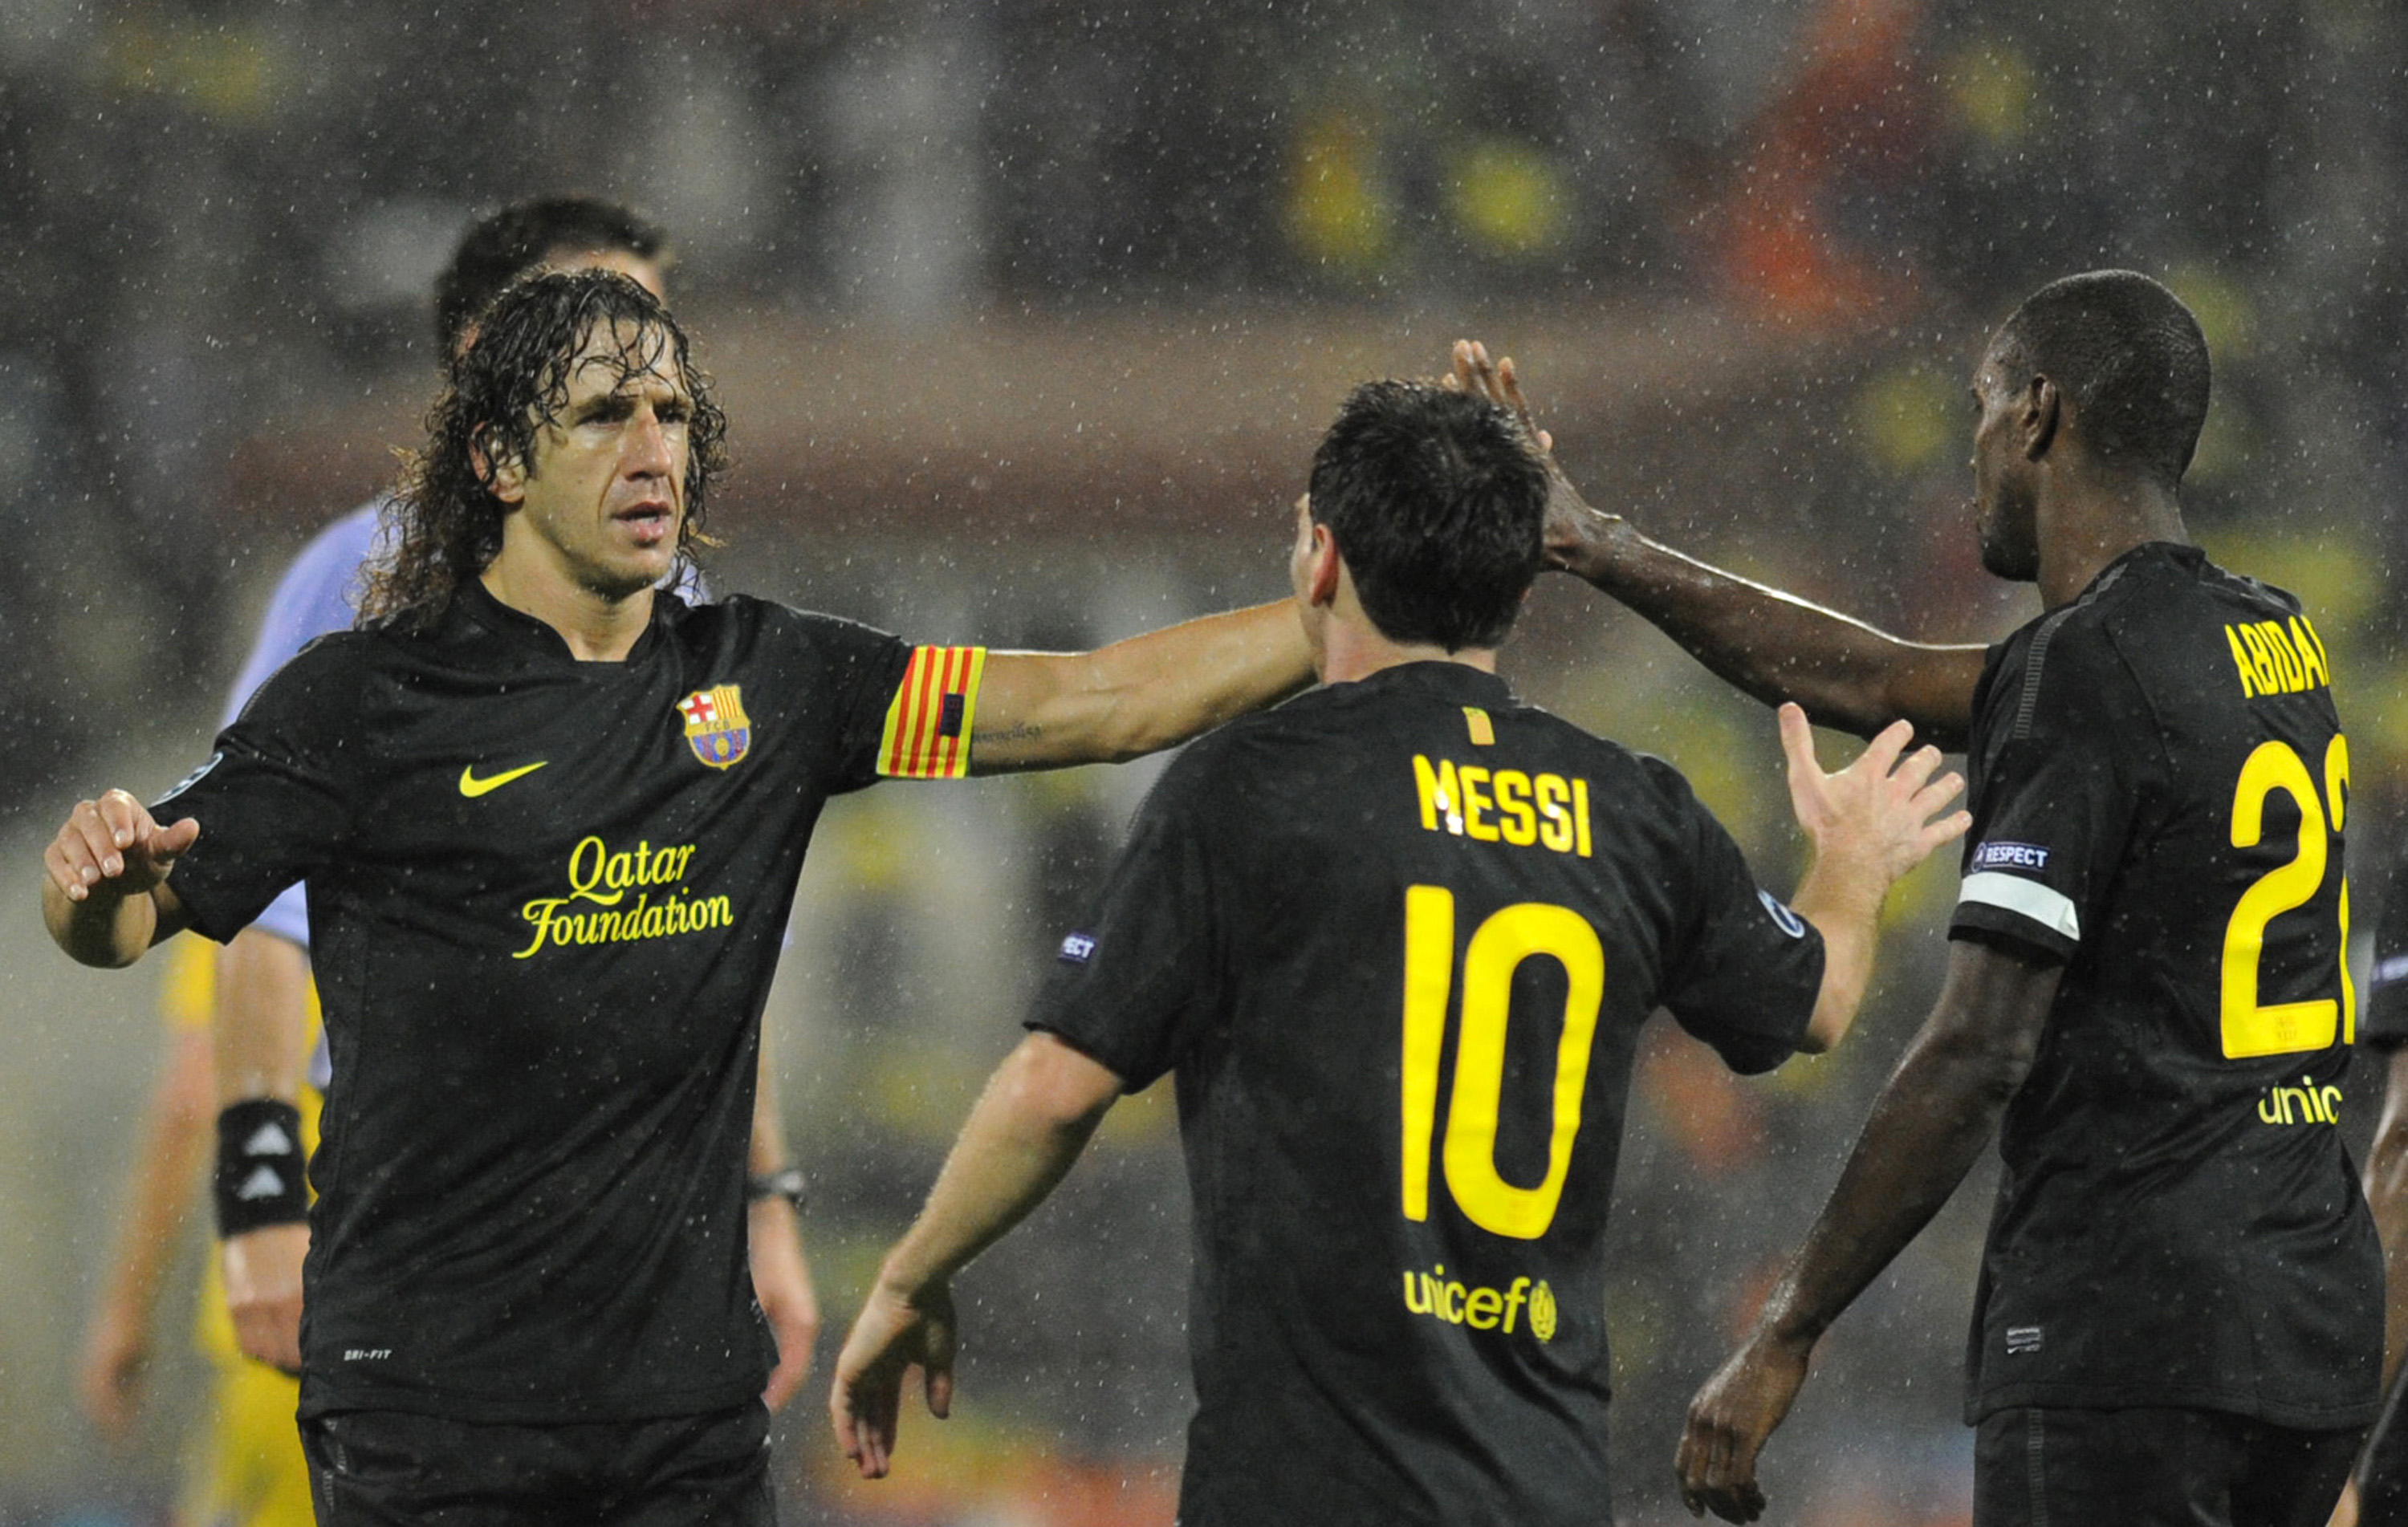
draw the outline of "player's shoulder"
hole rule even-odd
[[[1663,844],[1688,843],[1716,819],[1686,774],[1670,759],[1596,735],[1553,716],[1546,717],[1562,734],[1559,772],[1586,781],[1598,815],[1617,821],[1625,832]]]
[[[308,638],[272,679],[289,673],[306,677],[314,682],[347,674],[364,674],[404,654],[414,634],[389,617],[360,627],[329,631]]]
[[[725,593],[703,603],[666,592],[657,594],[668,621],[692,634],[738,633],[810,645],[837,648],[863,645],[895,645],[901,639],[887,632],[856,620],[793,607],[781,602],[744,593]]]
[[[473,578],[432,612],[418,606],[364,618],[355,624],[323,629],[305,639],[294,654],[261,687],[288,686],[297,678],[322,688],[329,680],[349,680],[368,688],[381,681],[414,682],[433,671],[479,668],[484,661],[480,649],[494,635],[490,610],[501,607]]]
[[[2091,636],[2139,656],[2186,641],[2201,629],[2218,630],[2233,621],[2287,621],[2305,614],[2300,601],[2286,589],[2216,564],[2199,546],[2151,542],[2116,560],[2071,605],[2042,618],[2041,624],[2057,623],[2065,629],[2059,638]]]
[[[1638,769],[1671,768],[1663,759],[1583,726],[1542,706],[1517,699],[1508,713],[1514,722],[1553,746],[1575,752],[1584,752],[1617,766]]]
[[[1511,695],[1488,714],[1488,731],[1495,737],[1500,764],[1527,771],[1541,767],[1600,783],[1684,796],[1692,792],[1686,778],[1670,761],[1590,730],[1539,705]],[[1479,732],[1476,721],[1469,729]]]
[[[2196,549],[2152,542],[2110,563],[2075,598],[2029,621],[1997,649],[1992,662],[2001,677],[2015,681],[2003,694],[2018,706],[2020,729],[2028,730],[2032,708],[2043,701],[2088,706],[2125,689],[2196,633],[2200,607],[2198,570],[2205,559]]]
[[[894,635],[863,622],[747,594],[728,594],[703,604],[666,592],[656,594],[656,619],[674,643],[743,667],[780,670],[797,682],[812,682],[815,675],[836,676],[887,664],[899,667],[909,655],[909,644]]]
[[[1186,796],[1235,786],[1276,769],[1283,759],[1306,756],[1312,729],[1298,727],[1299,715],[1289,710],[1306,696],[1297,696],[1275,707],[1240,716],[1183,744],[1168,761],[1153,793]]]
[[[1166,770],[1163,782],[1179,781],[1182,788],[1195,789],[1209,781],[1257,777],[1297,766],[1325,767],[1333,760],[1332,744],[1362,745],[1380,734],[1389,707],[1369,684],[1346,682],[1318,685],[1272,706],[1236,718],[1183,745]]]
[[[1997,677],[2005,681],[1985,691],[1984,712],[1996,738],[2082,747],[2148,732],[2195,734],[2232,724],[2237,705],[2252,692],[2291,693],[2322,689],[2328,681],[2324,650],[2298,600],[2285,590],[2217,566],[2199,547],[2152,542],[2117,558],[2076,599],[2032,621],[2003,646]]]
[[[1680,768],[1663,756],[1632,749],[1604,738],[1591,738],[1601,764],[1599,773],[1626,775],[1637,785],[1670,800],[1686,803],[1697,800],[1695,787]]]
[[[301,735],[327,729],[337,735],[360,731],[364,718],[374,710],[371,696],[393,692],[397,675],[412,665],[393,632],[371,627],[328,632],[305,642],[294,654],[249,692],[229,721],[280,735]]]
[[[2324,648],[2300,599],[2283,588],[2219,566],[2196,547],[2157,544],[2142,549],[2110,569],[2093,592],[2069,608],[2059,642],[2078,661],[2084,649],[2097,649],[2100,658],[2082,682],[2112,685],[2124,678],[2151,694],[2170,698],[2199,691],[2211,695],[2233,687],[2236,673],[2247,673],[2251,689],[2290,693],[2328,683]]]
[[[1146,811],[1154,817],[1197,814],[1212,820],[1288,821],[1296,811],[1312,809],[1338,758],[1331,745],[1352,739],[1330,689],[1317,687],[1270,707],[1236,718],[1183,744],[1171,754],[1147,795]]]
[[[1234,720],[1185,747],[1177,763],[1179,772],[1195,776],[1283,782],[1309,773],[1320,786],[1375,757],[1415,752],[1464,765],[1522,771],[1545,770],[1594,778],[1628,778],[1659,789],[1686,790],[1676,770],[1514,696],[1501,679],[1451,664],[1421,664],[1385,671],[1368,680],[1318,686],[1272,707]]]

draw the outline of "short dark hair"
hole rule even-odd
[[[713,398],[710,378],[691,362],[688,337],[664,305],[640,285],[616,271],[591,269],[538,272],[509,286],[484,310],[478,342],[446,361],[446,387],[426,415],[426,443],[408,458],[400,485],[383,511],[388,555],[369,564],[362,619],[398,617],[414,628],[429,626],[465,583],[481,573],[501,549],[504,522],[511,509],[492,492],[493,464],[515,460],[534,473],[536,439],[567,404],[574,364],[595,333],[624,329],[620,349],[609,358],[622,380],[656,369],[671,377],[692,397],[679,560],[691,565],[696,546],[712,544],[703,531],[710,487],[725,471],[724,416]]]
[[[1390,379],[1361,384],[1350,394],[1315,453],[1310,482],[1310,513],[1330,531],[1369,619],[1391,641],[1437,644],[1448,651],[1498,646],[1510,631],[1542,560],[1542,524],[1549,489],[1546,471],[1509,413],[1484,400],[1426,383]]]
[[[2188,468],[2207,416],[2211,385],[2210,357],[2196,316],[2169,289],[2146,276],[2129,270],[2100,270],[2055,280],[2026,298],[1999,332],[1999,358],[2015,370],[2047,377],[2072,401],[2081,439],[2098,456],[2172,487]]]
[[[465,234],[436,288],[436,325],[439,355],[449,357],[477,315],[509,284],[533,270],[553,250],[623,251],[647,261],[666,261],[671,244],[665,229],[627,207],[585,196],[558,195],[516,202],[473,224]]]

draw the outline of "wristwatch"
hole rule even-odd
[[[798,1213],[804,1208],[808,1197],[805,1174],[799,1167],[789,1166],[770,1173],[751,1175],[747,1181],[747,1198],[751,1203],[776,1197],[787,1200]]]

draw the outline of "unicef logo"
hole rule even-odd
[[[1541,1280],[1529,1295],[1529,1310],[1530,1331],[1542,1342],[1550,1342],[1557,1330],[1557,1306],[1549,1284]]]
[[[1543,1342],[1551,1340],[1557,1327],[1559,1309],[1547,1283],[1518,1276],[1503,1288],[1469,1284],[1447,1278],[1445,1265],[1440,1264],[1426,1272],[1409,1270],[1402,1273],[1403,1302],[1408,1312],[1479,1332],[1498,1331],[1509,1335],[1516,1332],[1526,1306],[1528,1330]]]

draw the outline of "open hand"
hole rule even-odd
[[[911,1298],[882,1283],[873,1289],[838,1357],[829,1408],[840,1446],[867,1479],[885,1477],[897,1435],[901,1389],[908,1370],[916,1364],[924,1370],[924,1395],[931,1415],[942,1420],[950,1413],[957,1330],[950,1288],[940,1285]]]
[[[1941,846],[1968,831],[1971,816],[1963,809],[1939,815],[1962,792],[1964,781],[1956,772],[1939,773],[1942,754],[1931,745],[1906,752],[1914,729],[1903,721],[1894,722],[1875,736],[1854,762],[1836,773],[1824,773],[1815,758],[1810,723],[1799,706],[1784,703],[1778,714],[1794,812],[1822,858],[1844,857],[1874,872],[1884,892]]]

